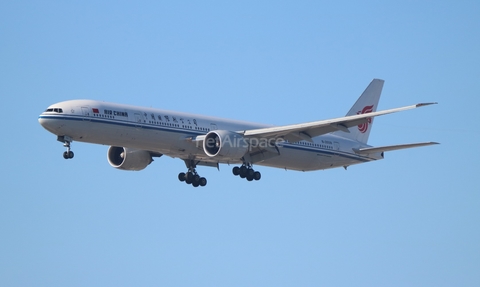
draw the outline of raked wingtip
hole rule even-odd
[[[438,104],[438,102],[432,102],[428,103],[420,103],[415,106],[418,107],[419,107],[431,105]]]

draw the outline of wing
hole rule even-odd
[[[313,142],[312,138],[321,135],[340,130],[347,133],[349,132],[348,128],[356,126],[367,122],[369,118],[399,112],[429,105],[437,103],[421,103],[415,105],[363,114],[356,115],[327,120],[318,121],[306,123],[290,125],[274,127],[240,131],[239,132],[247,138],[255,138],[272,139],[283,138],[292,142],[303,140]]]

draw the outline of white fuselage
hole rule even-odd
[[[39,121],[44,128],[58,136],[67,136],[75,141],[131,148],[149,151],[187,160],[194,158],[201,161],[214,164],[223,163],[241,163],[241,159],[236,160],[211,157],[204,152],[203,147],[196,144],[195,137],[204,135],[213,130],[241,131],[269,127],[265,125],[164,110],[88,100],[72,100],[54,104],[39,116]],[[313,138],[313,143],[308,141],[301,141],[293,143],[284,142],[278,146],[278,155],[254,163],[258,165],[274,167],[285,169],[306,171],[324,169],[350,165],[384,158],[380,153],[365,155],[356,154],[353,150],[367,146],[363,144],[331,133]]]

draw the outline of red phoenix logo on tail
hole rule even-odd
[[[367,122],[366,122],[362,124],[358,125],[358,128],[361,133],[365,133],[368,129],[370,123],[371,125],[372,120],[371,118],[367,118]],[[357,114],[361,114],[370,113],[373,111],[373,105],[369,106],[367,106],[362,109],[362,111],[357,112]]]

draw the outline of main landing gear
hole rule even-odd
[[[232,171],[235,176],[239,176],[242,178],[246,178],[248,181],[259,180],[261,179],[261,173],[257,171],[253,170],[252,166],[248,164],[243,164],[243,165],[239,167],[237,166],[233,167]]]
[[[64,143],[63,146],[67,149],[63,154],[64,159],[72,159],[74,156],[73,150],[72,152],[70,148],[71,141],[72,143],[73,139],[67,136],[59,136],[58,135],[57,140]]]
[[[193,187],[204,186],[208,183],[207,182],[206,178],[202,177],[200,177],[196,171],[189,171],[186,173],[183,172],[179,173],[178,178],[181,182],[186,182],[187,184],[191,184]]]
[[[201,178],[197,172],[196,173],[195,166],[196,166],[193,160],[189,160],[187,164],[188,168],[188,169],[187,173],[182,172],[178,174],[178,179],[182,182],[186,182],[187,184],[191,184],[193,187],[204,186],[208,183],[207,182],[206,178],[202,177]]]

